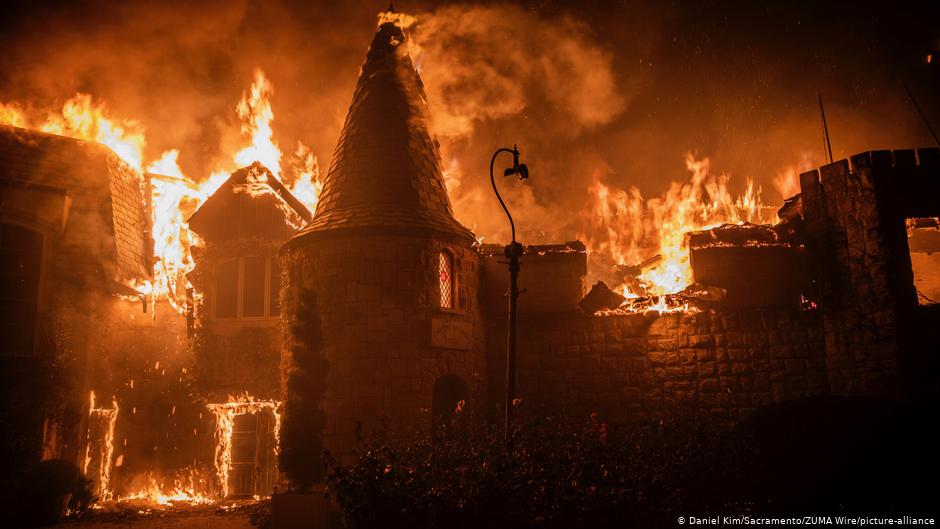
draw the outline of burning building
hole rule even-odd
[[[3,337],[4,417],[9,427],[2,444],[8,462],[61,456],[79,462],[105,498],[206,501],[211,497],[268,495],[279,478],[276,456],[291,446],[279,435],[299,422],[322,422],[322,444],[339,456],[349,456],[358,428],[428,428],[466,399],[488,408],[502,399],[505,359],[505,275],[499,245],[483,245],[454,215],[442,173],[440,151],[428,128],[429,112],[422,82],[407,52],[407,35],[394,16],[385,14],[370,46],[319,198],[301,199],[302,186],[285,186],[263,96],[266,80],[260,74],[239,111],[250,125],[253,143],[235,158],[241,168],[200,189],[166,167],[148,167],[149,189],[140,162],[130,163],[100,145],[13,127],[0,127],[0,244],[4,282]],[[679,410],[705,411],[733,421],[772,403],[818,395],[869,395],[900,399],[936,394],[936,361],[927,353],[938,329],[936,264],[940,191],[940,151],[867,152],[801,175],[800,192],[779,211],[779,222],[756,225],[711,204],[699,223],[661,223],[661,255],[613,271],[617,293],[598,283],[588,291],[589,255],[598,245],[579,241],[527,246],[522,259],[517,392],[525,404],[583,417],[595,410],[615,423],[645,422]],[[288,382],[306,348],[323,357],[315,389]],[[680,209],[696,208],[701,194],[690,193]],[[307,402],[300,393],[311,389],[323,399]],[[282,409],[304,403],[283,419]]]
[[[619,422],[647,421],[679,409],[706,410],[735,421],[763,405],[818,395],[870,395],[898,398],[936,386],[921,377],[927,357],[923,346],[937,316],[934,307],[919,306],[915,294],[904,219],[936,216],[936,149],[862,154],[801,176],[802,193],[787,203],[778,225],[729,225],[678,236],[694,285],[642,299],[622,297],[608,309],[578,307],[586,292],[587,250],[581,242],[528,247],[522,261],[522,283],[529,290],[520,302],[519,394],[532,405],[584,415],[595,410]],[[304,293],[314,292],[322,324],[323,350],[331,366],[324,401],[327,447],[342,452],[349,449],[356,424],[375,425],[381,418],[430,424],[447,394],[452,401],[465,398],[476,373],[491,405],[501,400],[505,351],[504,294],[506,286],[499,247],[475,247],[472,235],[453,219],[440,174],[440,157],[426,130],[426,108],[418,78],[404,50],[405,35],[392,23],[381,25],[368,54],[313,222],[284,246],[285,319],[293,324]]]
[[[4,445],[6,460],[19,466],[42,457],[61,457],[100,467],[100,482],[109,480],[111,461],[90,461],[96,453],[110,458],[108,451],[87,450],[84,416],[88,414],[88,389],[106,381],[112,372],[109,363],[115,358],[141,357],[152,363],[165,350],[177,351],[183,329],[152,320],[146,313],[147,305],[134,287],[151,280],[151,244],[142,183],[137,173],[110,150],[99,144],[3,126],[0,130],[3,187],[2,210],[5,282],[4,337],[5,383],[5,418],[10,426]],[[101,393],[90,414],[105,417],[113,414],[93,411],[111,408],[116,413],[110,393]],[[113,423],[103,429],[107,435],[113,435]]]
[[[265,167],[256,162],[237,171],[192,214],[188,226],[204,241],[194,254],[195,267],[189,276],[195,290],[201,293],[196,310],[199,320],[193,346],[198,390],[225,429],[220,435],[228,438],[217,447],[216,467],[225,473],[219,480],[226,496],[247,497],[270,494],[277,479],[276,463],[278,415],[278,402],[280,398],[280,269],[277,258],[278,249],[312,216],[308,209]],[[251,399],[229,398],[249,394]]]
[[[368,431],[386,418],[409,425],[421,421],[420,409],[429,407],[431,416],[453,409],[459,399],[467,397],[473,374],[483,372],[483,324],[478,299],[481,259],[472,233],[455,220],[442,176],[439,149],[427,130],[428,110],[421,82],[406,51],[404,32],[393,21],[380,25],[368,53],[312,222],[287,243],[282,253],[287,279],[285,298],[286,319],[291,323],[304,290],[316,293],[322,327],[325,355],[331,366],[325,401],[327,446],[345,453],[353,446],[355,425],[361,421]]]

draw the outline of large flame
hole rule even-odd
[[[106,117],[106,107],[104,103],[94,101],[90,95],[79,93],[65,103],[60,114],[50,114],[46,121],[39,128],[44,132],[98,142],[108,147],[130,166],[138,171],[142,169],[143,151],[145,143],[145,136],[139,124],[131,120],[120,121]]]
[[[271,125],[274,115],[270,100],[274,88],[261,69],[255,69],[254,80],[249,89],[236,107],[236,111],[242,122],[241,128],[242,132],[251,138],[251,144],[242,149],[235,155],[234,160],[239,167],[247,166],[254,162],[259,162],[267,168],[276,176],[280,176],[281,167],[280,163],[281,153],[277,145],[273,140],[273,130]]]
[[[24,114],[23,109],[14,103],[5,104],[0,101],[0,124],[5,124],[20,127],[26,127],[27,125]]]
[[[713,228],[726,223],[767,222],[775,220],[775,215],[767,213],[761,203],[761,189],[749,178],[746,183],[746,191],[736,196],[727,188],[730,177],[726,174],[715,175],[711,173],[708,158],[698,159],[688,153],[685,163],[692,176],[687,182],[673,182],[665,193],[659,197],[645,199],[636,188],[624,190],[604,183],[596,176],[588,192],[595,202],[586,221],[593,231],[582,235],[591,251],[609,256],[615,263],[626,266],[638,264],[658,255],[656,264],[638,274],[638,282],[644,296],[660,297],[653,309],[660,305],[665,308],[664,296],[680,292],[693,282],[686,233],[693,231]],[[625,297],[636,299],[642,292],[632,292],[628,285],[620,285]]]
[[[140,175],[145,171],[150,174],[153,250],[155,261],[152,281],[134,281],[130,286],[155,303],[157,299],[167,299],[174,308],[183,311],[188,283],[186,276],[195,266],[191,253],[192,247],[201,244],[197,235],[189,230],[186,219],[218,189],[235,169],[258,162],[268,168],[276,178],[282,178],[282,154],[274,139],[272,124],[274,116],[271,100],[273,86],[262,70],[256,69],[251,85],[234,109],[240,120],[241,131],[248,141],[207,177],[198,183],[184,175],[178,164],[179,149],[167,150],[156,160],[144,165],[145,134],[139,124],[132,120],[121,120],[110,116],[106,105],[87,94],[79,93],[67,101],[59,112],[51,113],[42,121],[30,121],[22,107],[15,103],[0,103],[0,123],[101,143],[108,147]],[[282,180],[297,199],[313,213],[322,186],[317,159],[306,145],[298,142],[298,147],[291,155],[290,169]],[[302,227],[301,220],[284,206],[288,221],[296,228]],[[257,185],[256,192],[271,193],[271,188]]]

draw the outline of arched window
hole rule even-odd
[[[439,275],[440,307],[449,309],[454,308],[455,304],[454,273],[455,268],[454,264],[454,260],[451,254],[445,251],[439,252],[439,262],[438,269]]]

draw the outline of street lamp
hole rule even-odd
[[[529,175],[527,166],[519,162],[519,152],[515,144],[512,149],[506,148],[500,148],[493,154],[490,165],[490,171],[491,183],[495,194],[507,216],[511,227],[512,240],[510,244],[505,246],[504,253],[508,260],[510,279],[507,353],[506,362],[506,395],[504,415],[505,425],[505,435],[508,440],[510,429],[510,417],[516,390],[517,312],[517,299],[521,292],[518,287],[518,278],[520,267],[519,260],[523,253],[523,246],[516,241],[514,221],[495,184],[494,171],[495,160],[500,153],[506,152],[513,154],[513,166],[504,170],[504,176],[518,175],[520,180],[527,180]]]

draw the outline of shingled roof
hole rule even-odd
[[[131,168],[104,145],[0,124],[0,179],[22,185],[47,186],[63,190],[72,198],[71,212],[64,234],[57,244],[56,257],[63,267],[74,272],[85,267],[104,271],[115,281],[122,282],[149,277],[151,251],[147,233],[150,225],[144,206],[142,175]]]
[[[324,184],[314,219],[297,237],[343,230],[414,229],[435,232],[464,239],[474,237],[470,231],[455,220],[443,181],[438,146],[428,132],[428,106],[422,83],[405,48],[405,34],[395,22],[385,22],[379,26],[365,60],[349,111]]]
[[[213,242],[229,241],[249,237],[284,241],[296,232],[298,227],[310,221],[312,214],[269,170],[258,162],[234,171],[227,181],[194,212],[188,220],[190,228],[202,237]]]

